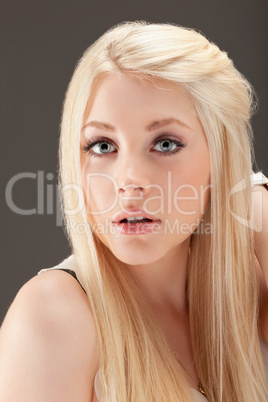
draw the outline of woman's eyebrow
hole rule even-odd
[[[115,128],[111,125],[107,123],[98,121],[89,121],[91,122],[87,122],[82,128],[83,131],[86,127],[93,127],[101,129],[104,129],[106,131],[115,131]]]
[[[185,123],[175,118],[167,118],[159,121],[154,121],[147,126],[146,127],[146,131],[152,131],[160,128],[170,124],[175,123],[183,127],[187,128],[191,130],[191,128]],[[115,127],[105,122],[95,121],[90,121],[85,124],[82,129],[83,130],[87,127],[93,127],[105,130],[106,131],[112,132],[116,131]]]
[[[152,131],[154,130],[170,124],[175,123],[186,128],[191,129],[187,124],[175,118],[167,118],[159,121],[155,121],[149,124],[146,128],[147,131]]]

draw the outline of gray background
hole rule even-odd
[[[11,1],[3,3],[0,11],[1,65],[1,183],[2,187],[1,208],[1,246],[0,317],[1,321],[20,287],[40,269],[54,265],[69,254],[69,247],[61,226],[57,226],[56,217],[57,152],[59,124],[64,94],[76,63],[82,52],[105,31],[113,25],[124,20],[144,19],[151,22],[171,22],[198,29],[228,53],[237,67],[249,80],[255,88],[259,99],[259,108],[253,120],[256,157],[259,168],[268,175],[267,145],[268,141],[267,130],[267,47],[267,0],[227,0],[223,1],[211,0],[150,0],[90,1],[74,0],[36,1],[31,0]],[[44,199],[49,195],[49,202],[44,202],[44,213],[42,213],[42,199],[37,200],[37,179],[31,178],[18,181],[14,187],[13,199],[20,208],[39,208],[39,214],[22,216],[11,211],[7,205],[4,194],[8,182],[15,174],[28,172],[35,176],[39,172],[38,181],[40,185],[44,173]],[[48,204],[53,210],[51,215],[46,212]]]

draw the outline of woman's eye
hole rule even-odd
[[[116,149],[114,145],[108,141],[104,141],[96,140],[88,144],[84,147],[83,148],[84,151],[89,153],[92,156],[101,156],[115,151]]]
[[[95,138],[89,143],[81,149],[86,152],[91,156],[96,156],[100,157],[114,152],[116,148],[109,140]],[[174,139],[168,138],[161,138],[156,141],[153,149],[165,155],[171,155],[181,150],[185,145],[179,141]]]
[[[177,152],[186,145],[183,144],[179,141],[168,138],[163,138],[165,139],[158,140],[155,144],[154,149],[162,153],[173,153]]]
[[[101,141],[103,142],[100,142],[91,147],[91,150],[97,154],[106,154],[111,152],[115,150],[115,146],[110,143],[105,141]]]

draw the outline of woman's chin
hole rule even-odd
[[[154,252],[147,250],[148,251],[144,250],[145,251],[135,249],[131,250],[121,249],[119,250],[111,249],[111,251],[116,258],[125,264],[134,266],[151,264],[157,261],[163,257],[162,253],[158,251],[157,253],[155,249]]]

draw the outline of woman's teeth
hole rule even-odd
[[[120,221],[120,223],[130,223],[147,222],[152,222],[152,220],[147,218],[141,217],[129,217],[131,218],[126,218]]]

